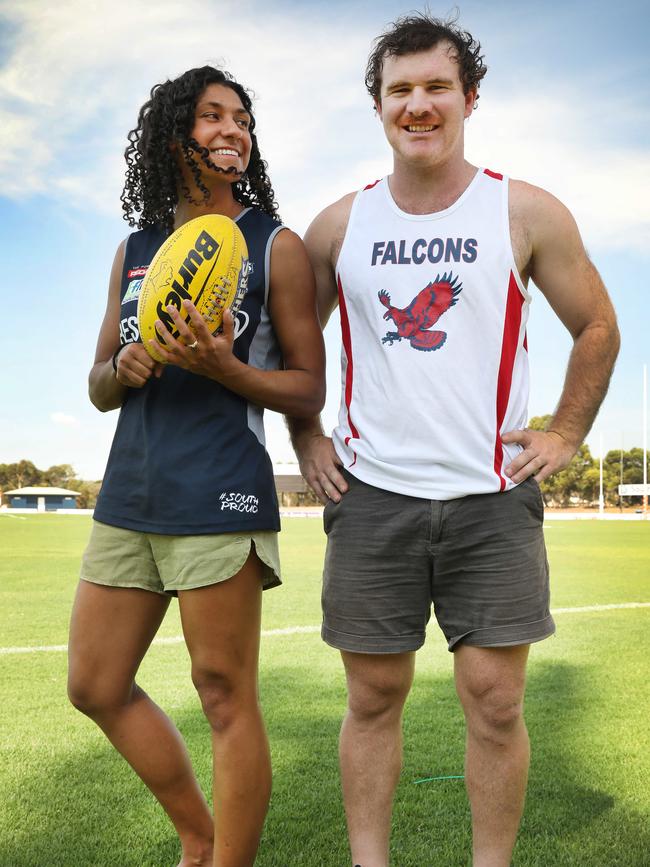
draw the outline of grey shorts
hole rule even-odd
[[[328,537],[323,586],[323,640],[341,650],[368,653],[395,653],[415,650],[423,644],[433,602],[435,616],[452,650],[462,643],[485,648],[526,644],[546,638],[556,630],[549,609],[549,576],[543,533],[543,503],[538,484],[532,478],[507,492],[469,496],[447,501],[431,501],[390,492],[368,485],[346,472],[349,489],[339,504],[327,503],[323,523]]]

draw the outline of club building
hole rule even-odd
[[[274,465],[274,480],[280,506],[285,507],[320,506],[319,502],[303,478],[296,464]]]
[[[75,509],[78,492],[56,487],[25,487],[2,493],[2,502],[10,509],[32,509],[38,512],[56,511],[62,509]]]

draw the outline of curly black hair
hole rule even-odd
[[[170,142],[178,144],[205,202],[210,195],[202,180],[201,163],[211,166],[208,151],[191,138],[197,101],[208,85],[217,84],[229,87],[238,95],[251,120],[249,129],[252,143],[250,159],[246,172],[232,187],[234,199],[245,206],[255,206],[271,216],[278,218],[274,192],[267,174],[267,164],[261,157],[255,133],[255,124],[249,92],[226,71],[208,65],[187,71],[175,79],[153,86],[149,99],[140,109],[137,126],[129,132],[125,158],[127,165],[125,184],[121,197],[124,220],[140,229],[154,225],[169,231],[173,229],[174,213],[179,200],[179,191],[186,200],[196,203],[182,177],[175,153],[170,148]]]
[[[369,57],[365,77],[366,88],[375,102],[380,102],[383,65],[386,57],[399,56],[425,51],[436,46],[440,42],[449,42],[453,47],[455,58],[459,65],[459,75],[465,95],[471,90],[476,89],[478,102],[478,88],[487,71],[479,42],[474,39],[471,34],[459,28],[453,19],[447,21],[433,17],[423,12],[401,17],[391,24],[387,30],[375,40],[375,46]]]

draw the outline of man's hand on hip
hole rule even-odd
[[[505,468],[505,473],[514,483],[520,483],[532,475],[538,483],[568,465],[577,450],[558,433],[554,431],[545,432],[526,429],[510,431],[502,435],[502,441],[506,444],[518,443],[523,447],[523,451]]]
[[[342,463],[334,448],[331,438],[323,435],[316,435],[304,440],[300,447],[298,456],[301,473],[320,501],[325,505],[330,500],[336,503],[340,502],[342,496],[348,489],[348,485],[340,471]]]

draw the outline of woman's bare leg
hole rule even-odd
[[[68,694],[74,706],[95,721],[160,802],[176,828],[182,847],[181,867],[212,864],[212,817],[192,770],[183,740],[172,722],[135,682],[136,671],[163,618],[169,603],[169,598],[146,590],[110,587],[83,581],[79,583],[70,626]]]
[[[251,867],[255,859],[271,792],[271,772],[269,748],[258,699],[257,679],[262,593],[261,564],[253,550],[245,565],[237,575],[221,583],[198,589],[179,592],[179,600],[184,633],[192,661],[192,676],[212,731],[214,766],[214,810],[215,814],[214,867]]]

